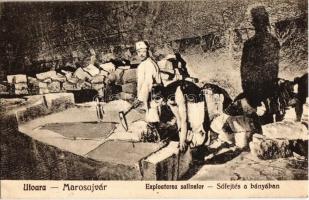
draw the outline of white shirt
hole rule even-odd
[[[137,69],[137,95],[139,100],[145,103],[147,103],[148,97],[154,84],[159,84],[161,83],[161,79],[159,71],[159,68],[155,61],[153,61],[150,57],[140,63]]]

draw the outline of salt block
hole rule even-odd
[[[39,90],[39,94],[45,94],[49,93],[48,86],[48,84],[43,82],[39,82],[38,84]]]
[[[47,83],[51,83],[52,81],[52,79],[51,78],[47,78],[43,80],[39,80],[42,82]]]
[[[178,142],[170,142],[167,146],[152,154],[142,161],[142,171],[144,180],[176,180],[183,176],[189,169],[190,165],[192,161],[192,157],[189,149],[184,153],[179,153]]]
[[[97,75],[93,77],[90,81],[91,83],[95,84],[100,83],[104,83],[105,77],[104,75]]]
[[[94,76],[100,73],[100,70],[92,64],[91,64],[86,67],[82,69],[87,72],[90,76]]]
[[[50,79],[51,79],[51,78],[56,76],[56,71],[47,71],[47,72],[36,74],[37,79],[41,80]]]
[[[40,88],[47,88],[47,83],[42,82],[38,82],[39,89]]]
[[[7,78],[8,83],[27,83],[27,76],[22,74],[17,74],[15,75],[8,75]]]
[[[52,81],[57,81],[62,82],[62,83],[66,81],[66,77],[64,75],[60,74],[57,73],[56,76],[52,77],[51,78]]]
[[[67,81],[63,83],[62,88],[64,90],[78,90],[77,84],[75,84]]]
[[[137,93],[137,83],[128,83],[121,85],[122,89],[122,92],[126,93],[135,94]]]
[[[39,81],[35,78],[32,77],[28,77],[28,88],[29,94],[35,95],[39,94],[40,89],[39,86]]]
[[[16,118],[17,118],[19,123],[23,123],[34,119],[48,114],[50,113],[50,111],[47,107],[44,100],[42,95],[37,95],[35,96],[29,96],[29,100],[27,101],[31,102],[30,105],[28,105],[24,108],[20,110],[16,111]]]
[[[53,93],[44,95],[45,101],[48,108],[53,112],[63,111],[64,110],[68,108],[73,107],[75,102],[73,93],[56,93],[52,94]]]
[[[73,84],[76,84],[81,80],[76,77],[71,76],[73,77],[67,78],[67,81],[65,81]]]
[[[81,80],[83,80],[90,79],[91,77],[91,75],[85,71],[80,67],[78,68],[77,69],[73,74],[73,77],[75,77]]]
[[[308,140],[308,130],[306,126],[300,122],[286,121],[281,121],[283,122],[278,122],[269,124],[262,126],[263,134],[264,135],[269,138],[284,138],[288,140],[297,140],[299,139]]]
[[[59,81],[52,81],[52,82],[48,84],[47,89],[48,87],[49,92],[54,93],[60,92],[61,88],[61,85]]]
[[[28,90],[24,88],[25,89],[19,89],[21,90],[15,89],[15,94],[18,95],[23,95],[28,94]]]
[[[106,72],[111,73],[115,71],[116,69],[114,64],[110,62],[102,64],[99,66],[99,67],[105,71],[108,71]]]
[[[125,69],[122,77],[122,82],[124,83],[128,83],[137,82],[137,69],[127,69],[126,71]]]
[[[114,54],[115,53],[107,53],[103,54],[102,52],[101,57],[102,55],[102,59],[104,62],[108,62],[116,58]]]
[[[255,156],[259,158],[264,160],[271,159],[284,158],[289,157],[293,155],[293,152],[291,148],[289,140],[285,139],[271,139],[264,136],[262,136],[258,134],[254,134],[252,142],[251,141],[249,145],[251,153]]]
[[[48,88],[39,88],[39,94],[48,94],[49,92]]]
[[[38,79],[31,77],[27,77],[28,83],[29,84],[33,84],[38,85],[39,82]]]
[[[98,147],[86,154],[86,157],[93,159],[97,161],[110,163],[113,164],[125,166],[123,173],[130,173],[135,172],[132,174],[138,174],[139,176],[133,178],[138,180],[142,180],[142,175],[140,169],[140,164],[141,160],[147,157],[154,152],[158,151],[159,149],[163,147],[161,143],[146,143],[136,142],[120,141],[114,140],[116,141],[109,140],[102,144]]]
[[[18,83],[14,84],[15,91],[16,90],[23,90],[28,88],[28,87],[27,83]]]
[[[27,83],[18,83],[14,84],[14,94],[19,95],[29,94],[28,93],[28,87]]]
[[[307,158],[308,158],[308,140],[293,140],[291,141],[290,142],[290,147],[293,152],[294,153],[299,154],[297,155],[303,156]]]
[[[109,72],[102,70],[99,71],[101,72],[97,75],[101,75],[107,77],[109,74]]]

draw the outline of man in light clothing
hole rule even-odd
[[[144,105],[146,110],[146,118],[145,120],[149,123],[155,123],[160,121],[159,118],[160,111],[159,110],[159,106],[153,105],[153,104],[150,97],[153,86],[162,84],[161,77],[160,78],[159,68],[155,61],[149,56],[149,47],[147,43],[143,41],[141,41],[136,43],[136,49],[138,57],[140,58],[142,62],[139,65],[137,69],[137,96],[139,101],[143,102]]]

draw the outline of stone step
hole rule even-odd
[[[190,149],[183,153],[179,153],[178,142],[170,142],[168,146],[163,148],[149,156],[146,159],[142,160],[142,165],[141,163],[142,168],[143,178],[145,180],[177,180],[183,176],[189,169],[192,159]]]
[[[131,175],[130,180],[142,180],[143,178],[140,169],[140,161],[148,156],[154,152],[155,152],[162,148],[162,143],[143,143],[139,142],[117,141],[109,140],[102,144],[98,147],[88,153],[87,153],[86,157],[90,158],[97,161],[110,163],[115,164],[119,166],[123,166],[123,171],[119,171],[119,173],[126,173]],[[114,169],[109,169],[112,170]]]

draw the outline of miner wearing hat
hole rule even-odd
[[[136,43],[136,48],[137,56],[141,59],[141,63],[139,65],[137,69],[137,94],[138,100],[144,104],[144,108],[146,109],[146,121],[151,124],[151,123],[155,123],[159,122],[159,107],[155,105],[151,102],[150,97],[152,89],[155,85],[159,85],[162,84],[158,66],[154,60],[150,57],[149,52],[149,46],[147,42],[143,41],[140,41]]]
[[[241,62],[241,82],[243,91],[246,98],[250,106],[254,108],[261,105],[261,102],[265,101],[268,98],[274,96],[274,92],[276,91],[276,81],[278,77],[279,65],[279,55],[280,45],[277,39],[271,34],[269,30],[270,26],[269,17],[265,7],[261,6],[257,6],[251,10],[252,20],[252,24],[255,29],[255,35],[251,38],[247,40],[244,44],[243,52]]]

